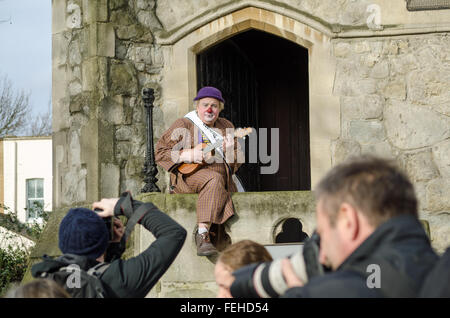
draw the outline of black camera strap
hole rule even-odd
[[[126,225],[124,234],[121,240],[121,243],[126,241],[133,230],[135,225],[141,220],[144,215],[148,212],[150,207],[146,204],[141,204],[138,208],[132,215],[128,220]]]

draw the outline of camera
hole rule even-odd
[[[109,235],[109,241],[112,241],[114,237],[114,226],[113,217],[105,217],[103,218],[102,218],[108,231]],[[95,213],[103,212],[103,210],[96,208],[94,210]]]
[[[273,298],[278,297],[283,294],[288,288],[283,276],[281,266],[282,258],[270,262],[260,263],[256,263],[245,266],[233,272],[235,279],[230,288],[231,295],[235,298]],[[311,237],[304,243],[303,250],[291,255],[289,258],[297,277],[305,283],[310,279],[315,276],[323,275],[326,270],[319,260],[320,237],[315,231]]]

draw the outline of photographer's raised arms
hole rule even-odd
[[[169,267],[177,256],[185,241],[186,231],[183,227],[151,203],[144,203],[133,199],[130,193],[124,192],[120,198],[104,199],[93,203],[93,209],[101,209],[97,213],[91,210],[83,208],[71,209],[61,222],[59,229],[59,247],[64,255],[55,259],[44,256],[44,261],[33,266],[31,274],[35,277],[53,279],[61,285],[74,297],[88,298],[133,297],[145,297],[156,283]],[[122,252],[123,254],[126,239],[137,222],[157,238],[147,249],[137,256],[126,260],[119,259]],[[114,222],[114,239],[109,242],[108,222],[103,222],[103,219],[125,215],[128,220],[125,230],[117,218]],[[105,263],[105,259],[113,260]]]

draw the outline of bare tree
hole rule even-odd
[[[29,101],[30,92],[27,94],[22,91],[18,92],[13,90],[11,82],[5,74],[0,80],[0,136],[16,134],[25,128],[27,124],[27,116],[30,110]]]
[[[39,114],[35,117],[31,117],[31,115],[28,119],[28,123],[26,131],[26,135],[31,136],[48,136],[52,134],[52,117],[51,104],[51,100],[49,100],[48,105],[47,111]]]

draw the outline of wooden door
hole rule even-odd
[[[268,129],[267,143],[268,155],[273,157],[271,145],[271,128],[278,129],[279,134],[278,147],[279,154],[278,171],[273,174],[261,174],[261,167],[273,164],[254,163],[245,163],[237,173],[243,180],[247,191],[310,190],[309,112],[308,77],[308,54],[307,50],[291,42],[263,32],[253,30],[239,34],[197,55],[197,86],[215,86],[221,90],[226,101],[224,111],[220,114],[234,123],[235,127],[255,127],[260,140],[260,128]],[[249,158],[247,141],[246,162]],[[258,145],[258,153],[262,149]]]

